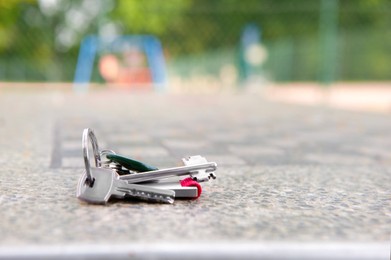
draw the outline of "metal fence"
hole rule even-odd
[[[158,37],[162,43],[165,55],[169,82],[206,80],[238,86],[253,79],[281,82],[302,81],[315,81],[329,83],[336,81],[382,81],[391,80],[391,5],[390,1],[372,0],[299,0],[295,1],[247,0],[221,0],[209,1],[205,0],[135,1],[108,0],[98,1],[81,0],[75,1],[12,1],[0,0],[0,81],[50,81],[73,82],[80,44],[84,37],[92,34],[108,37],[115,35],[132,35],[149,34]],[[105,82],[95,65],[91,81]],[[246,33],[246,28],[253,28],[253,33]],[[246,37],[255,38],[246,43]]]

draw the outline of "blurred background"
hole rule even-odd
[[[167,1],[151,0],[0,0],[0,82],[71,82],[116,83],[128,86],[157,84],[177,88],[191,88],[204,87],[212,89],[243,88],[249,85],[263,86],[268,82],[280,83],[291,82],[315,82],[327,85],[334,82],[365,81],[387,82],[391,80],[391,2],[387,0],[278,0],[173,0]]]

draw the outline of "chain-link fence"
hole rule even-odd
[[[91,0],[65,1],[61,0],[19,1],[0,0],[0,81],[50,81],[73,82],[81,41],[85,36],[94,34],[106,39],[118,35],[153,35],[160,39],[163,47],[169,83],[178,82],[189,84],[196,81],[239,86],[254,79],[282,82],[301,81],[319,81],[323,82],[344,81],[378,81],[391,80],[391,3],[387,0],[299,0],[295,1],[283,0],[278,1],[266,0],[172,0],[168,1],[148,0],[143,1],[131,0]],[[105,82],[99,71],[96,58],[91,81]]]

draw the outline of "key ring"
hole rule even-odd
[[[92,141],[91,142],[94,156],[95,164],[96,167],[101,167],[101,159],[98,144],[97,139],[92,129],[89,128],[85,128],[83,132],[82,139],[82,147],[85,166],[87,176],[86,181],[89,185],[93,183],[93,178],[91,172],[90,160],[89,156],[88,147],[88,140]]]
[[[108,155],[109,154],[115,154],[113,155],[117,154],[112,150],[108,149],[105,149],[99,152],[99,153],[101,157],[104,156]]]

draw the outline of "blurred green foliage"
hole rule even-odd
[[[118,34],[155,34],[161,39],[169,60],[174,68],[176,64],[187,64],[189,71],[195,66],[205,66],[201,61],[208,59],[205,55],[219,59],[210,52],[227,54],[229,49],[233,53],[230,62],[235,63],[235,55],[243,28],[247,23],[257,24],[262,29],[262,42],[268,47],[269,57],[264,69],[276,80],[288,81],[297,80],[318,80],[318,73],[321,56],[320,37],[320,0],[213,0],[142,0],[55,0],[51,1],[17,0],[0,0],[0,80],[61,81],[72,81],[80,42],[88,34],[98,34],[104,36]],[[338,65],[337,80],[391,80],[391,2],[387,0],[339,0],[338,15],[337,55]],[[227,57],[221,57],[222,62],[227,62]]]

